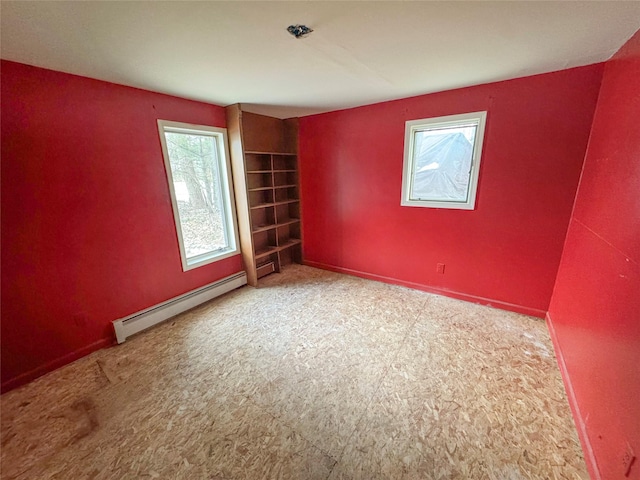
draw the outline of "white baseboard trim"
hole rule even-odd
[[[247,284],[247,276],[245,272],[240,272],[217,281],[134,314],[112,322],[114,327],[117,343],[121,344],[129,337],[209,300]]]

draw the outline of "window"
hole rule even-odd
[[[474,210],[486,116],[486,111],[465,114],[410,121],[406,121],[402,195],[401,205],[410,206]]]
[[[238,253],[237,233],[228,155],[226,129],[158,120],[158,125],[171,197],[183,268],[185,271]]]

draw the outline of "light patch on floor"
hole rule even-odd
[[[99,351],[1,397],[2,433],[1,471],[3,479],[307,479],[353,480],[390,479],[588,479],[586,470],[546,327],[542,320],[404,288],[296,265],[264,279],[260,288],[243,287],[132,338],[120,346]]]

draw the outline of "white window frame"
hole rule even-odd
[[[236,255],[240,253],[234,194],[233,187],[226,129],[222,128],[163,120],[157,119],[158,126],[171,200],[183,271],[187,271],[199,267]],[[221,195],[224,206],[225,232],[229,246],[225,248],[195,256],[187,259],[183,238],[176,195],[166,140],[165,132],[172,132],[211,136],[217,139],[219,168],[221,180]]]
[[[405,138],[401,206],[437,208],[453,209],[474,210],[476,201],[477,189],[487,112],[481,111],[462,114],[407,121],[405,125]],[[412,184],[414,180],[415,161],[414,156],[415,134],[422,131],[469,125],[471,123],[477,123],[477,127],[472,154],[470,177],[466,201],[448,201],[411,198]]]

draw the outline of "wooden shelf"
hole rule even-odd
[[[263,247],[260,249],[255,251],[255,253],[254,257],[256,260],[272,254],[278,252],[278,246],[272,246],[268,245],[270,246]]]
[[[281,185],[269,186],[252,188],[246,189],[250,192],[254,192],[270,190],[274,189],[291,188],[297,187],[297,185],[295,184],[287,184],[285,185]]]
[[[284,205],[295,203],[299,203],[299,199],[290,199],[276,202],[272,202],[257,204],[250,207],[251,210],[257,209],[275,206]]]
[[[274,224],[270,224],[260,225],[256,227],[252,230],[252,233],[258,233],[270,230],[289,225],[301,222],[299,218],[295,219],[291,219],[287,221]]]
[[[301,239],[289,239],[288,241],[281,245],[276,246],[272,245],[267,246],[259,250],[256,250],[254,258],[257,260],[273,254],[295,246],[301,244]]]
[[[249,285],[257,286],[259,277],[280,271],[282,265],[293,262],[302,263],[302,249],[298,247],[301,243],[300,201],[298,197],[297,140],[298,124],[297,119],[283,120],[243,111],[240,104],[227,107],[227,127],[229,138],[241,249]]]
[[[268,155],[289,156],[297,156],[297,153],[285,152],[265,151],[245,150],[244,153],[247,154]]]
[[[301,240],[299,239],[294,239],[292,238],[283,244],[278,246],[279,249],[282,250],[301,244]]]

